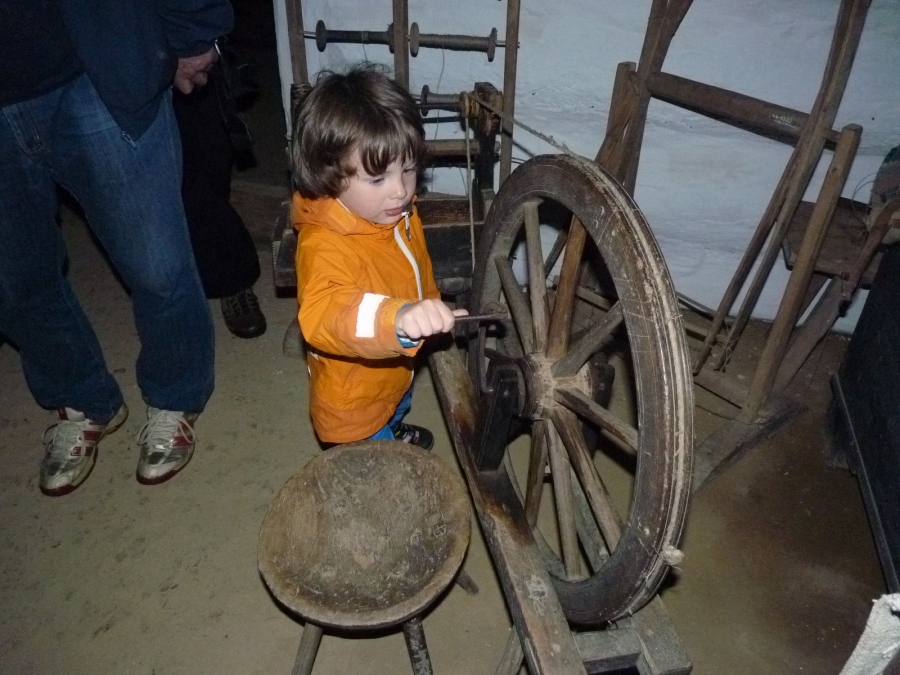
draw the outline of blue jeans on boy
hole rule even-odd
[[[139,139],[128,138],[114,122],[87,76],[83,75],[48,94],[0,108],[0,330],[20,351],[26,381],[38,404],[48,409],[71,407],[100,422],[111,419],[123,402],[121,391],[108,370],[95,334],[62,272],[66,257],[65,242],[56,221],[58,206],[57,185],[61,185],[79,201],[93,230],[131,294],[134,317],[141,344],[135,374],[147,405],[173,411],[201,412],[213,389],[214,336],[210,312],[195,266],[180,194],[181,172],[180,142],[171,104],[171,91],[166,92],[155,121]]]
[[[394,432],[402,421],[404,417],[409,411],[411,407],[411,401],[412,389],[409,388],[399,403],[397,408],[393,416],[386,425],[375,434],[369,437],[370,440],[395,440]]]

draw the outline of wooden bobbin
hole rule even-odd
[[[420,47],[431,47],[462,51],[479,51],[487,53],[489,62],[493,61],[496,46],[504,47],[506,42],[497,40],[497,29],[493,28],[487,38],[473,36],[442,34],[420,34],[418,23],[411,23],[409,36],[410,52],[411,56],[417,56]]]
[[[388,46],[391,53],[394,53],[393,24],[389,24],[387,31],[367,31],[333,30],[327,30],[324,21],[320,20],[316,25],[315,33],[305,32],[304,36],[308,38],[315,38],[318,50],[322,53],[328,43],[384,44]]]
[[[446,110],[454,112],[460,112],[461,108],[461,94],[443,94],[431,93],[430,89],[427,85],[423,85],[419,99],[418,106],[423,116],[427,116],[429,111],[433,109],[437,109]]]
[[[457,94],[442,94],[432,93],[427,85],[423,85],[417,104],[423,116],[427,116],[430,110],[437,109],[459,113],[463,117],[474,118],[482,112],[481,108],[471,97],[470,92],[461,92]]]

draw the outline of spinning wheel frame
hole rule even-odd
[[[638,208],[623,189],[598,165],[567,156],[540,156],[524,164],[505,181],[486,220],[473,281],[473,312],[504,298],[513,318],[506,328],[518,339],[501,341],[489,351],[484,327],[469,346],[469,364],[476,390],[490,396],[487,363],[513,363],[520,374],[518,417],[532,423],[530,471],[522,499],[528,526],[534,526],[537,508],[533,496],[543,480],[545,453],[549,455],[559,521],[561,560],[545,560],[566,618],[576,624],[597,625],[632,614],[653,597],[677,553],[690,487],[693,406],[691,378],[681,319],[672,285],[654,237]],[[637,413],[636,428],[597,403],[587,362],[622,326],[627,333],[633,367]],[[613,509],[583,431],[585,420],[632,451],[636,465],[631,504],[624,518]],[[578,300],[585,250],[599,253],[612,278],[616,296],[605,316],[574,341],[570,339],[571,324]],[[538,204],[545,201],[558,203],[574,215],[565,237],[561,278],[555,295],[546,292],[547,265],[539,243]],[[518,240],[525,240],[529,278],[526,294],[516,280],[508,260]],[[593,570],[585,579],[570,580],[578,567],[579,545]],[[585,519],[593,520],[599,537],[589,534]],[[574,498],[558,496],[569,490]]]

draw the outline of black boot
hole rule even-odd
[[[227,327],[236,336],[242,338],[253,338],[262,335],[266,330],[266,320],[260,308],[258,300],[252,288],[248,288],[234,295],[221,298],[221,306],[224,319]]]

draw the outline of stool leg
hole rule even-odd
[[[423,627],[420,618],[414,617],[403,624],[403,630],[411,662],[414,675],[433,675],[432,667],[425,639]]]
[[[322,628],[314,624],[307,622],[302,633],[301,639],[292,673],[292,675],[310,675],[317,653],[323,632]]]
[[[455,579],[456,584],[460,586],[468,595],[475,595],[479,593],[479,588],[476,583],[464,569],[460,569]]]

